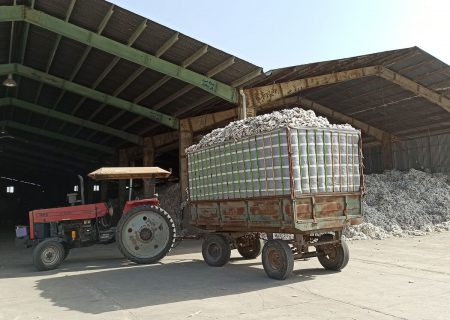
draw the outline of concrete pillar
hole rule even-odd
[[[127,199],[126,180],[121,179],[123,180],[119,180],[118,194],[119,204],[122,209]],[[127,149],[123,149],[119,150],[119,162],[118,160],[119,167],[124,167],[128,166],[128,156],[126,150]]]
[[[154,165],[155,152],[152,140],[151,138],[144,138],[143,157],[143,166],[146,167],[150,167]],[[144,198],[149,199],[147,198],[152,198],[155,193],[154,183],[152,183],[151,179],[143,179],[144,195],[143,193]]]
[[[249,106],[247,105],[245,100],[245,96],[243,96],[243,92],[241,89],[240,93],[238,109],[238,114],[239,120],[240,120],[251,117],[255,117],[256,115],[256,110],[255,106]]]
[[[389,170],[393,169],[393,163],[392,142],[392,136],[389,134],[385,134],[383,135],[382,146],[382,150],[383,162],[384,170]]]
[[[187,199],[186,189],[188,186],[188,172],[187,159],[185,149],[190,146],[193,142],[193,131],[189,119],[180,119],[179,140],[179,176],[182,202]],[[189,209],[187,206],[184,210],[183,215],[182,227],[187,229],[189,222]]]

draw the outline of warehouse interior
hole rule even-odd
[[[362,131],[366,173],[374,173],[393,168],[404,170],[410,168],[450,173],[450,67],[421,49],[414,47],[349,58],[288,67],[269,71],[105,1],[0,0],[0,116],[0,225],[5,227],[27,223],[27,212],[31,209],[67,205],[66,193],[74,192],[79,178],[102,166],[156,166],[172,170],[174,180],[180,179],[182,191],[185,187],[184,149],[210,130],[242,117],[244,105],[249,116],[295,106],[310,109],[336,123],[348,123]],[[126,183],[99,183],[86,179],[87,201],[100,201],[126,196]]]

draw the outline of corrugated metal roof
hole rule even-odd
[[[410,135],[420,131],[435,130],[449,129],[450,114],[439,106],[389,81],[376,76],[371,76],[302,91],[299,95],[315,102],[364,122],[395,135],[402,136],[406,131]],[[450,67],[446,64],[417,47],[410,48],[390,51],[343,59],[328,61],[272,70],[248,82],[245,87],[254,87],[304,78],[370,66],[381,65],[439,93],[450,99]]]
[[[26,24],[22,22],[15,22],[14,40],[19,44],[13,47],[13,61],[43,71],[47,71],[51,74],[74,82],[129,101],[133,101],[152,85],[165,76],[148,68],[143,72],[123,90],[117,90],[141,66],[121,58],[106,76],[95,87],[94,84],[114,59],[113,55],[64,37],[58,43],[56,34],[33,25],[29,26],[24,58],[21,62],[22,41]],[[130,46],[179,65],[199,50],[207,46],[207,52],[191,62],[187,68],[203,75],[233,56],[206,44],[103,0],[76,1],[70,16],[66,16],[70,5],[70,0],[36,0],[34,8],[96,33],[110,11],[114,10],[100,34],[126,45],[140,25],[147,23],[146,27]],[[21,86],[17,90],[17,97],[30,102],[36,102],[46,107],[104,124],[133,133],[141,132],[155,123],[147,119],[136,120],[137,116],[80,96],[28,79],[23,78]],[[43,116],[15,109],[11,114],[12,120],[35,125],[99,143],[125,143],[119,139],[105,139],[105,134],[92,132],[88,129],[75,129],[71,126],[53,118],[43,120]],[[216,103],[223,100],[199,89],[194,89],[169,102],[159,111],[170,115],[180,109],[186,109],[201,96],[210,96],[210,103]],[[157,90],[145,97],[137,103],[150,109],[188,84],[176,79],[170,79]],[[229,84],[260,67],[235,57],[234,66],[229,67],[211,77],[216,80]],[[11,23],[0,23],[0,63],[8,63],[8,55]],[[161,52],[161,46],[178,35],[178,40]],[[0,0],[0,5],[14,5],[14,0]],[[51,64],[49,62],[53,48],[57,48]],[[74,72],[76,65],[83,60],[79,72]],[[0,93],[3,97],[8,94],[2,86]],[[224,102],[223,107],[232,107],[230,103]],[[25,0],[16,3],[28,5]],[[8,95],[15,95],[10,89]],[[100,107],[102,111],[94,114]]]
[[[113,55],[64,37],[58,42],[58,35],[30,24],[28,34],[25,22],[14,22],[12,62],[21,63],[25,65],[100,91],[141,105],[150,109],[157,108],[161,112],[178,117],[185,117],[225,110],[233,105],[196,87],[191,89],[187,83],[166,76],[151,69],[143,69],[135,63],[122,59],[117,60]],[[147,53],[160,56],[164,60],[180,65],[186,61],[188,69],[205,75],[216,67],[232,58],[231,55],[103,0],[76,1],[72,13],[67,15],[71,0],[35,0],[35,8],[60,19],[66,19],[71,23],[102,35],[126,45],[143,23],[147,25],[130,46]],[[373,76],[301,91],[302,96],[398,136],[407,136],[426,131],[450,130],[450,114],[438,106],[386,80]],[[413,47],[344,59],[313,63],[272,70],[246,82],[244,87],[253,87],[374,65],[382,65],[450,98],[450,67],[417,47]],[[0,97],[16,96],[20,99],[138,135],[144,135],[169,130],[152,121],[84,97],[23,77],[17,77],[20,86],[13,90],[0,86]],[[124,141],[119,138],[17,108],[5,107],[0,113],[3,118],[27,124],[104,145],[115,147],[123,145]],[[232,85],[245,76],[262,69],[235,56],[234,63],[211,77],[226,84]],[[0,23],[0,64],[9,63],[10,34],[12,23]],[[27,138],[49,143],[57,149],[67,149],[69,145],[13,130]],[[148,96],[141,95],[157,82],[165,82]],[[206,47],[208,51],[194,59],[188,59]],[[0,5],[13,5],[14,0],[0,0]],[[97,81],[107,68],[112,66],[111,70],[101,81]],[[171,46],[162,50],[165,44],[176,38]],[[28,4],[26,0],[17,0],[17,5]],[[77,148],[83,152],[92,154],[92,150]],[[49,61],[54,49],[55,53],[51,65]],[[27,33],[25,48],[23,40]],[[107,20],[109,10],[113,12]],[[128,80],[129,86],[122,87]],[[182,89],[184,94],[176,95]],[[104,22],[104,29],[99,29]],[[80,69],[75,68],[80,63]]]

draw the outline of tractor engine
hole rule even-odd
[[[115,228],[111,226],[111,220],[113,213],[113,208],[104,203],[99,203],[95,204],[75,206],[59,208],[45,209],[41,209],[30,212],[30,239],[40,241],[50,238],[57,238],[64,242],[68,248],[88,246],[97,243],[109,243],[114,242],[115,234]]]

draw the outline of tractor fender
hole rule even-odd
[[[128,213],[133,208],[145,205],[155,206],[159,207],[160,203],[160,201],[156,198],[153,198],[149,199],[135,200],[127,201],[124,207],[123,212],[124,215]]]

